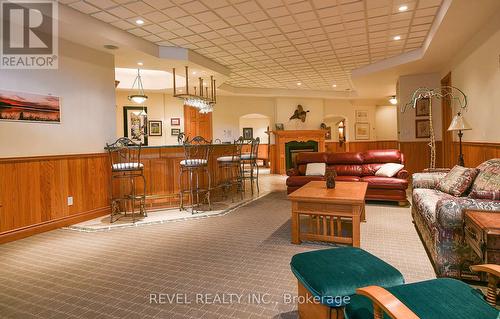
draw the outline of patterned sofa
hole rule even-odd
[[[413,186],[412,197],[413,201],[412,214],[417,229],[431,258],[438,277],[451,277],[463,279],[479,280],[480,278],[469,270],[470,265],[480,263],[479,257],[473,253],[472,249],[463,242],[463,226],[465,209],[475,209],[491,211],[500,211],[500,201],[498,197],[500,190],[500,185],[493,184],[493,195],[483,196],[474,196],[469,195],[470,190],[459,198],[435,189],[436,185],[448,172],[441,170],[441,171],[418,173],[413,174],[412,182]],[[490,175],[486,177],[498,184],[500,171],[500,159],[491,159],[478,166],[479,174],[483,171]],[[479,199],[476,197],[489,197],[493,199]]]

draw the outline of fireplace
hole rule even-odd
[[[325,151],[325,130],[278,130],[272,132],[275,136],[275,148],[272,163],[272,172],[278,174],[286,174],[287,167],[291,167],[292,162],[287,162],[286,154],[289,153],[285,148],[286,144],[293,142],[291,145],[302,142],[304,143],[315,142],[317,146],[300,144],[304,146],[303,148],[299,148],[299,151],[303,152],[308,149],[312,149],[316,151],[323,152]]]
[[[318,142],[311,140],[302,142],[296,141],[292,141],[285,143],[285,154],[286,168],[287,170],[296,166],[295,159],[298,153],[307,152],[318,152]]]

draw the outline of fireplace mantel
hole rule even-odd
[[[318,142],[318,152],[325,152],[325,130],[280,130],[271,132],[275,135],[276,153],[276,158],[275,173],[282,174],[286,174],[285,149],[285,143],[293,141],[302,142],[306,142],[310,140]]]

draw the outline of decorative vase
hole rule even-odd
[[[332,189],[335,188],[335,179],[337,175],[335,169],[333,168],[326,168],[325,174],[326,186],[328,189]]]

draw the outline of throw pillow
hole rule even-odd
[[[404,166],[405,165],[394,163],[386,163],[381,166],[375,173],[376,176],[380,176],[391,177],[395,176]]]
[[[306,176],[324,176],[326,167],[326,164],[324,163],[308,163],[306,167]]]
[[[500,200],[500,158],[495,158],[487,161],[478,166],[479,172],[476,178],[473,183],[471,192],[469,196],[473,198],[483,199]]]
[[[456,165],[440,180],[436,187],[436,189],[451,195],[456,196],[460,196],[466,192],[469,188],[473,182],[479,170],[475,168],[467,168],[460,166]]]

